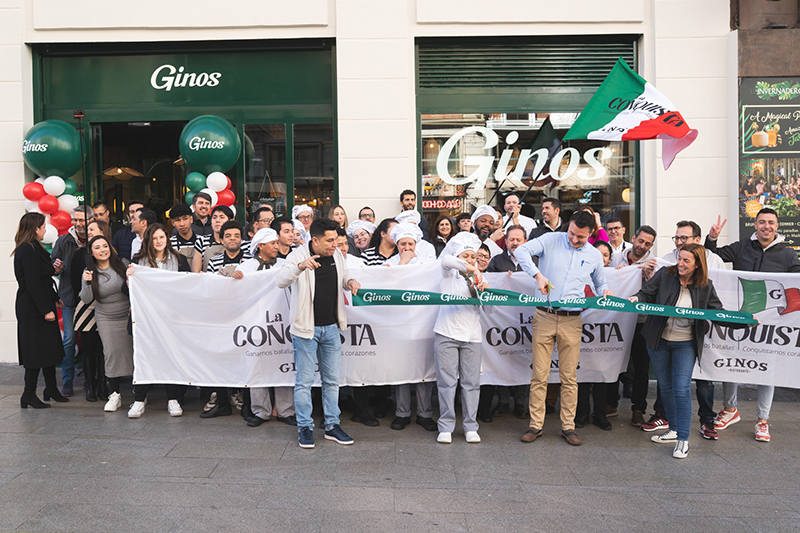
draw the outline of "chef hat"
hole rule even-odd
[[[402,222],[393,226],[390,232],[391,239],[397,244],[400,239],[408,237],[413,238],[418,243],[422,238],[422,232],[416,225],[406,222]]]
[[[487,215],[491,215],[495,223],[498,217],[497,212],[494,208],[484,204],[477,207],[477,208],[471,217],[471,222],[474,226],[476,220],[482,216]]]
[[[293,229],[299,231],[304,242],[308,240],[308,236],[306,232],[305,228],[301,222],[295,219],[296,220],[292,220],[293,225]]]
[[[259,244],[266,243],[278,240],[278,234],[273,229],[269,228],[262,228],[256,233],[251,241],[251,250],[255,256]]]
[[[456,257],[465,251],[470,250],[477,252],[481,245],[482,244],[478,236],[469,232],[459,232],[450,239],[441,254],[439,258],[449,255]]]
[[[393,218],[399,223],[413,223],[418,225],[421,221],[421,217],[418,211],[412,209],[404,211]]]
[[[361,229],[367,231],[370,235],[373,234],[376,229],[376,225],[364,220],[355,220],[349,224],[346,230],[347,235],[352,238],[356,230]]]
[[[312,215],[313,218],[314,212],[310,206],[306,205],[298,205],[293,207],[292,212],[292,218],[296,220],[300,213],[306,211]]]

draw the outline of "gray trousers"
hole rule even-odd
[[[463,421],[463,428],[465,432],[478,430],[477,415],[480,391],[481,343],[462,342],[436,333],[434,343],[434,351],[440,412],[440,416],[438,420],[438,428],[440,432],[453,432],[455,428],[456,417],[455,410],[455,397],[457,384],[460,377]]]
[[[268,387],[262,387],[260,388],[253,388],[250,390],[251,402],[251,409],[255,416],[265,420],[269,420],[272,413],[272,404]],[[294,387],[274,387],[275,395],[275,405],[278,417],[285,418],[295,414],[294,399]]]
[[[433,382],[420,382],[413,384],[405,384],[395,385],[394,389],[396,405],[396,417],[411,417],[411,389],[412,385],[416,387],[417,409],[417,418],[432,418],[432,398]]]
[[[772,402],[773,404],[774,386],[762,385],[757,385],[757,417],[768,421]],[[733,407],[737,407],[738,393],[738,383],[723,382],[723,406],[727,408]]]

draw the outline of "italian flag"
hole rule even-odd
[[[779,314],[783,315],[800,310],[800,288],[785,288],[781,283],[770,280],[750,280],[738,278],[741,286],[740,297],[740,310],[753,314],[772,308],[777,308]]]
[[[619,58],[617,63],[586,106],[576,121],[567,133],[563,140],[592,139],[615,141],[624,141],[658,139],[662,140],[662,160],[665,170],[669,167],[678,153],[689,146],[697,137],[698,131],[690,128],[681,114],[669,100],[652,85],[634,72],[623,59]]]

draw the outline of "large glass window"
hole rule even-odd
[[[317,216],[327,216],[328,211],[333,204],[335,191],[334,180],[335,156],[333,146],[333,127],[329,122],[319,124],[294,124],[293,128],[294,174],[294,205],[307,204],[318,211]]]
[[[276,214],[285,214],[287,210],[287,176],[286,153],[286,128],[284,124],[251,124],[245,126],[245,154],[247,160],[252,143],[252,162],[246,160],[245,177],[245,185],[248,212],[252,212],[264,203],[271,206]]]
[[[631,142],[590,141],[586,140],[563,142],[549,164],[545,165],[545,158],[534,155],[539,148],[550,143],[534,142],[534,138],[549,116],[556,137],[561,140],[577,118],[578,113],[462,113],[458,114],[423,114],[421,118],[421,134],[423,213],[432,224],[441,213],[453,216],[472,210],[474,206],[487,203],[502,207],[504,195],[514,192],[522,196],[533,183],[524,202],[522,213],[539,221],[542,200],[547,197],[559,198],[564,208],[563,218],[583,206],[589,206],[601,214],[603,222],[612,217],[620,217],[630,233],[635,227],[635,144]]]

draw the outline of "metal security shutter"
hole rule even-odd
[[[621,56],[636,71],[636,43],[639,37],[634,35],[608,36],[526,37],[449,39],[421,38],[417,40],[417,86],[418,104],[423,108],[440,107],[455,98],[474,105],[483,100],[496,106],[504,100],[521,112],[535,103],[547,105],[552,101],[560,108],[582,108]]]

